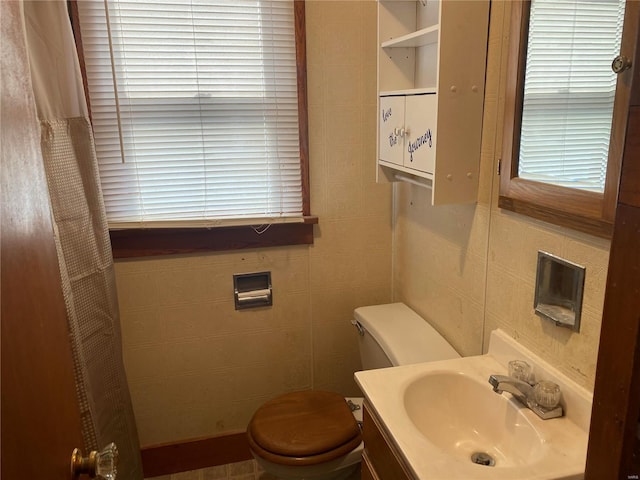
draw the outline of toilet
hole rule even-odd
[[[247,435],[251,452],[257,462],[267,473],[284,480],[341,480],[349,478],[359,467],[363,445],[361,439],[360,426],[362,419],[362,398],[345,398],[334,392],[311,390],[286,393],[270,400],[258,408],[248,425]],[[360,307],[355,310],[352,322],[359,335],[359,347],[362,365],[365,370],[456,358],[460,356],[446,340],[422,318],[402,302],[382,305]]]

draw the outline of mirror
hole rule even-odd
[[[612,69],[612,60],[619,54],[621,42],[625,7],[625,0],[531,0],[529,16],[518,172],[518,176],[524,179],[603,194],[605,187],[617,75]]]
[[[609,239],[613,228],[620,172],[621,156],[624,146],[633,69],[626,68],[623,60],[616,76],[612,69],[614,58],[634,56],[636,3],[622,0],[531,0],[511,3],[510,28],[502,154],[498,167],[500,178],[499,207],[540,220]]]

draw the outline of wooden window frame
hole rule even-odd
[[[309,155],[307,85],[306,48],[306,20],[304,0],[294,0],[295,37],[296,51],[300,156],[302,195],[302,211],[303,221],[298,223],[275,223],[255,229],[250,226],[238,226],[207,228],[173,228],[151,229],[140,228],[122,229],[110,229],[113,258],[124,258],[257,248],[292,245],[313,244],[313,225],[318,223],[318,218],[310,214]],[[79,26],[77,0],[67,0],[85,87],[85,96],[90,109],[81,32]]]
[[[621,162],[625,137],[630,96],[631,69],[619,75],[616,91],[604,193],[589,192],[525,179],[518,177],[518,163],[524,91],[525,69],[529,28],[530,0],[513,2],[510,23],[509,59],[506,84],[504,131],[501,160],[499,165],[500,187],[498,207],[551,223],[609,239],[612,233],[620,175]],[[638,2],[628,1],[626,7],[621,52],[633,51],[635,41],[633,20],[637,17]],[[633,58],[633,54],[627,54],[627,58]]]

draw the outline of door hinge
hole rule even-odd
[[[501,166],[502,160],[500,159],[498,160],[497,171],[497,175],[500,176],[501,174]]]

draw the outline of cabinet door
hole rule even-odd
[[[435,165],[436,137],[437,99],[437,94],[428,94],[424,95],[414,95],[406,97],[405,114],[405,139],[404,166],[413,169],[433,174]]]
[[[366,450],[362,453],[361,470],[361,476],[360,480],[380,480],[372,465],[367,456]]]
[[[380,97],[379,108],[379,159],[399,165],[403,165],[404,137],[398,133],[404,129],[405,105],[405,97],[401,96],[393,96],[389,97]]]

